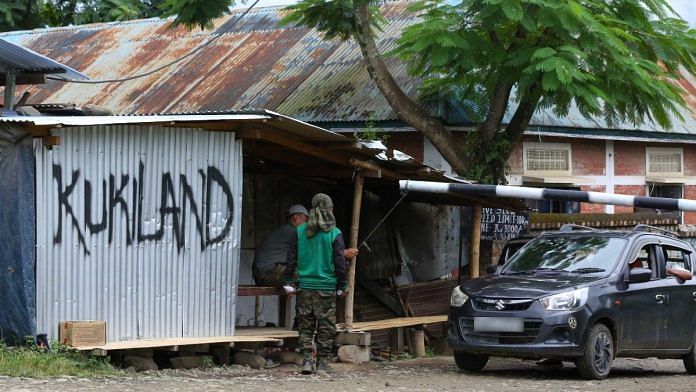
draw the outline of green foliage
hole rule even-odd
[[[503,132],[498,132],[492,140],[484,140],[480,132],[468,132],[464,143],[465,147],[465,152],[470,159],[478,164],[471,166],[469,170],[463,174],[464,178],[486,184],[495,184],[504,182],[505,178],[505,174],[508,170],[507,159],[512,146],[510,141]]]
[[[281,22],[282,25],[295,24],[314,28],[323,33],[328,39],[339,38],[345,40],[355,37],[356,31],[356,24],[353,10],[354,0],[336,0],[329,1],[319,0],[302,0],[297,3],[286,8],[291,11]],[[367,1],[370,5],[370,19],[373,28],[379,29],[386,22],[379,12],[378,6],[379,2],[374,0],[355,0],[356,1]]]
[[[18,347],[9,347],[0,343],[0,375],[15,377],[23,377],[38,378],[62,376],[93,377],[100,376],[116,375],[120,372],[111,366],[107,359],[97,358],[89,358],[64,347],[58,346],[51,352],[46,352],[28,344]]]
[[[464,0],[455,2],[440,0],[426,0],[413,5],[413,11],[423,13],[422,21],[405,29],[394,52],[407,62],[412,74],[424,77],[423,94],[455,94],[481,92],[485,94],[484,102],[492,99],[493,89],[499,83],[512,84],[517,102],[541,86],[540,107],[552,108],[558,116],[566,115],[574,104],[585,117],[602,116],[611,124],[620,121],[628,121],[637,125],[649,120],[668,128],[671,124],[669,114],[678,115],[678,107],[684,104],[681,87],[673,81],[679,78],[679,67],[696,72],[696,33],[683,21],[671,16],[672,11],[666,0],[582,0]],[[479,105],[481,119],[489,105]]]
[[[2,0],[0,3],[0,31],[6,31],[18,29],[25,29],[34,27],[32,19],[33,17],[38,11],[42,3],[40,0]]]
[[[199,27],[203,29],[212,27],[212,21],[228,13],[230,8],[237,3],[233,0],[164,0],[162,7],[165,11],[164,16],[175,16],[174,25],[186,25],[188,28]]]
[[[389,137],[382,128],[378,127],[374,112],[371,112],[368,117],[368,119],[365,123],[365,129],[356,136],[358,140],[370,140],[381,141],[386,143]]]
[[[76,25],[88,23],[121,21],[159,16],[163,13],[163,0],[10,0],[5,3],[0,1],[0,31],[8,31],[20,29],[29,29],[47,26],[63,26],[72,24]]]

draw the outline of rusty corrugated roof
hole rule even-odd
[[[122,77],[146,72],[180,57],[216,35],[223,35],[186,60],[153,75],[127,82],[91,85],[79,85],[52,81],[41,87],[33,88],[30,103],[71,102],[104,106],[119,114],[182,113],[237,110],[260,108],[272,110],[307,121],[364,121],[374,111],[373,117],[384,121],[397,118],[372,82],[363,64],[359,49],[355,43],[324,40],[320,33],[306,28],[277,26],[284,13],[278,8],[263,8],[252,11],[234,26],[239,11],[217,20],[213,30],[203,31],[198,30],[188,31],[182,27],[170,29],[168,20],[152,19],[118,23],[109,23],[6,33],[0,36],[75,68],[98,80]],[[404,25],[410,23],[406,2],[391,2],[384,6],[389,23],[378,41],[382,49],[390,48]],[[405,67],[392,58],[389,62],[396,76],[409,93],[415,94],[417,82],[406,75]]]
[[[279,27],[278,23],[284,14],[280,8],[260,8],[250,12],[239,23],[233,24],[242,9],[217,20],[213,29],[188,31],[182,27],[170,29],[168,20],[152,19],[118,23],[109,23],[5,33],[0,36],[88,74],[94,79],[110,79],[138,74],[157,68],[185,54],[215,36],[219,38],[189,58],[153,75],[127,82],[95,85],[79,85],[54,82],[32,88],[30,103],[74,102],[80,105],[93,104],[109,108],[116,114],[140,114],[226,112],[231,110],[268,109],[309,122],[364,122],[368,120],[386,121],[398,119],[370,78],[356,43],[325,39],[315,30],[293,26]],[[683,121],[675,118],[672,129],[665,129],[648,121],[638,126],[628,123],[617,124],[610,128],[601,117],[587,119],[573,106],[567,116],[557,117],[550,108],[537,110],[530,124],[529,132],[540,132],[539,127],[571,130],[631,130],[696,135],[696,81],[692,75],[685,75],[680,83],[687,93],[686,99],[689,110],[682,110]],[[383,4],[383,13],[389,22],[377,39],[382,52],[392,48],[402,29],[416,21],[416,16],[408,10],[409,2],[400,0]],[[386,62],[397,81],[409,95],[416,96],[419,80],[407,75],[405,64],[390,57]]]

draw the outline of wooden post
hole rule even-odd
[[[351,232],[349,244],[350,249],[358,247],[358,240],[361,205],[364,179],[360,171],[355,174],[354,187],[353,206],[351,224]],[[347,329],[352,329],[353,319],[355,284],[355,278],[356,260],[354,257],[350,262],[347,275],[347,294],[345,304],[345,324]]]
[[[470,279],[479,277],[480,241],[481,218],[482,214],[482,208],[481,204],[475,204],[473,207],[471,242],[470,273]]]
[[[415,330],[413,334],[413,338],[414,346],[412,352],[417,357],[423,357],[426,355],[425,344],[425,334],[423,330]]]

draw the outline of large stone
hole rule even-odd
[[[365,346],[349,345],[345,345],[338,348],[338,355],[340,362],[358,363],[357,364],[371,361],[370,360],[370,353],[369,348]]]
[[[255,369],[260,369],[266,366],[266,360],[262,356],[244,351],[236,351],[232,356],[232,363],[234,364],[245,365]]]
[[[176,357],[170,358],[170,363],[171,361],[173,369],[191,369],[204,367],[208,367],[211,362],[212,364],[212,358],[209,356],[182,356],[180,357]]]
[[[303,362],[303,356],[297,352],[291,351],[277,351],[268,355],[267,358],[272,360],[273,362],[283,364],[292,364],[300,366]]]
[[[123,358],[123,368],[132,368],[136,371],[140,372],[144,371],[155,370],[155,371],[159,369],[157,365],[152,357],[144,357],[132,355],[128,355]]]

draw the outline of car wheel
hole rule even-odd
[[[686,371],[690,374],[696,374],[696,342],[693,346],[692,344],[692,349],[689,354],[685,355],[683,358],[684,365],[686,369]]]
[[[580,374],[583,378],[599,380],[606,378],[610,372],[613,360],[613,341],[612,336],[608,328],[603,324],[595,324],[592,328],[586,341],[583,354],[576,362]]]
[[[472,354],[465,352],[454,352],[454,356],[455,362],[460,369],[463,370],[473,372],[478,372],[484,368],[488,361],[489,357],[486,355],[480,355]]]

